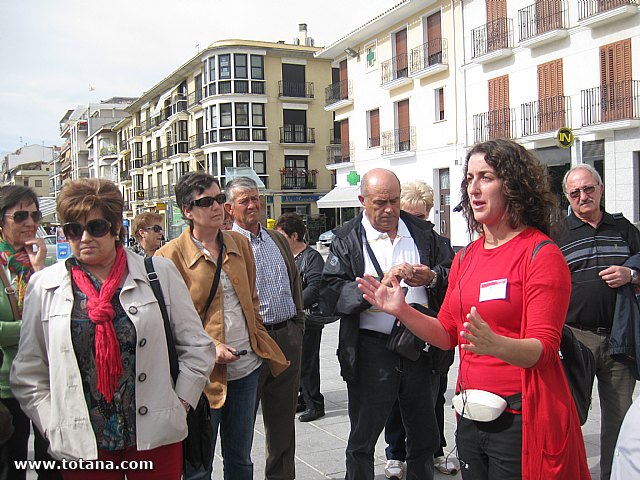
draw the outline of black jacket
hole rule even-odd
[[[330,252],[324,267],[320,291],[322,305],[324,311],[341,317],[338,348],[337,353],[343,379],[348,382],[356,382],[357,347],[359,332],[359,313],[371,307],[357,287],[356,277],[364,275],[364,270],[362,213],[334,231],[335,235],[330,248]],[[439,310],[447,290],[449,269],[454,255],[448,239],[437,234],[433,229],[433,224],[401,211],[401,219],[405,222],[418,249],[421,263],[430,267],[438,276],[435,288],[426,288],[431,309]]]

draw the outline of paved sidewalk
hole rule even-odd
[[[347,395],[346,386],[339,375],[339,367],[335,353],[337,345],[338,322],[324,328],[321,349],[321,389],[325,399],[326,416],[313,422],[306,423],[296,422],[297,449],[296,454],[296,472],[298,480],[343,479],[345,474],[345,449],[349,431],[349,422],[347,412]],[[596,387],[594,387],[594,397],[592,409],[583,430],[586,446],[589,466],[594,480],[600,479],[599,459],[599,435],[600,413]],[[454,392],[458,363],[457,358],[449,374],[449,386],[445,411],[445,430],[448,446],[444,451],[449,452],[455,445],[453,438],[455,427],[455,419],[450,400]],[[264,474],[264,432],[260,413],[256,425],[253,453],[254,479],[262,479]],[[385,460],[384,451],[385,443],[382,434],[375,450],[375,480],[385,480],[384,471]],[[218,449],[214,463],[214,473],[212,479],[223,480],[222,461]],[[460,473],[454,476],[443,475],[436,471],[435,479],[461,479]],[[540,426],[547,429],[552,426]]]

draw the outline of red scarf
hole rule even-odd
[[[95,349],[97,377],[97,388],[108,402],[110,402],[117,387],[119,378],[123,372],[119,343],[117,339],[113,323],[115,312],[112,306],[111,301],[123,278],[127,264],[125,252],[123,246],[118,246],[116,252],[116,260],[108,276],[98,292],[87,274],[78,266],[73,266],[71,271],[74,281],[87,298],[87,309],[90,320],[95,324]]]

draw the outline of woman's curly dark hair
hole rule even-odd
[[[510,221],[510,227],[515,228],[521,225],[536,227],[546,235],[550,234],[552,221],[559,215],[557,199],[551,190],[549,177],[546,166],[539,161],[532,153],[520,145],[510,140],[498,139],[477,144],[467,153],[464,169],[464,176],[461,186],[462,210],[468,226],[469,232],[483,233],[483,225],[476,221],[473,214],[467,189],[468,161],[473,154],[484,154],[486,162],[495,170],[497,177],[503,181],[503,193],[507,201],[507,211]]]

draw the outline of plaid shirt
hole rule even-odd
[[[255,257],[256,269],[256,285],[260,304],[259,312],[263,319],[264,324],[277,324],[292,318],[296,316],[296,307],[293,299],[286,265],[283,257],[278,247],[271,237],[261,227],[257,236],[234,223],[232,230],[239,232],[248,238]]]

